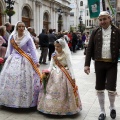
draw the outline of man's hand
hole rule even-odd
[[[90,67],[89,66],[85,66],[84,68],[84,72],[87,74],[91,73],[90,72]]]

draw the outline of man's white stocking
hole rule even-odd
[[[105,96],[104,91],[97,91],[97,94],[100,107],[101,111],[101,113],[104,113],[105,115]]]
[[[110,107],[111,111],[112,109],[116,109],[115,108],[114,102],[115,103],[116,92],[109,92],[108,90],[108,95],[110,103]]]

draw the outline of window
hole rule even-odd
[[[24,7],[22,12],[22,16],[25,17],[29,18],[30,16],[29,9],[26,7]]]
[[[83,1],[80,1],[80,6],[83,6]]]
[[[83,16],[83,11],[80,11],[80,15]]]
[[[86,16],[89,16],[88,11],[87,9],[86,12]]]
[[[89,20],[89,26],[91,26],[91,20]]]
[[[87,27],[88,25],[88,19],[87,21]]]
[[[46,21],[47,23],[48,19],[48,14],[46,12],[43,17],[43,21]]]
[[[74,16],[74,12],[70,12],[70,16]]]

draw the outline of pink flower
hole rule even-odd
[[[50,72],[47,68],[46,70],[42,70],[42,73],[50,73]]]
[[[4,59],[0,57],[0,64],[3,64],[4,63]]]

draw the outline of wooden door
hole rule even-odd
[[[28,18],[22,17],[22,22],[24,22],[26,27],[28,27],[26,28],[30,27],[30,19]]]
[[[44,20],[43,24],[43,28],[46,29],[47,32],[49,30],[48,26],[48,22],[45,22]]]
[[[49,21],[48,23],[49,19],[48,13],[44,13],[43,20],[43,28],[45,28],[47,32],[49,29]]]

